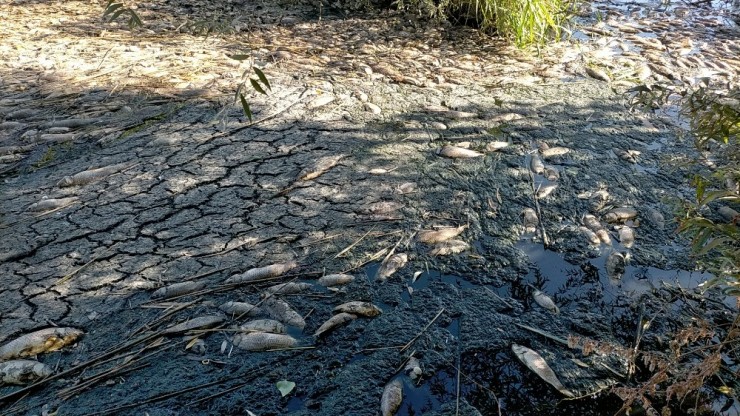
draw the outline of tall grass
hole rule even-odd
[[[444,0],[437,2],[433,0],[398,0],[399,7],[409,6],[421,11],[426,11],[435,16],[450,18],[480,27],[482,30],[494,32],[500,36],[508,39],[520,47],[543,44],[552,39],[559,39],[562,33],[563,25],[568,18],[575,0]]]

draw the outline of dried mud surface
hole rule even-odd
[[[591,37],[546,47],[536,59],[464,28],[432,27],[391,14],[344,17],[339,12],[295,5],[282,8],[240,3],[150,2],[137,5],[146,27],[132,34],[121,25],[100,22],[101,8],[84,2],[9,1],[0,6],[0,194],[0,344],[42,327],[71,326],[86,332],[79,343],[37,358],[62,372],[144,335],[152,337],[120,352],[136,354],[135,365],[116,370],[121,358],[63,376],[24,396],[0,403],[0,414],[37,414],[58,409],[59,414],[276,414],[376,415],[382,392],[412,350],[422,359],[423,377],[419,386],[406,379],[406,400],[398,414],[456,414],[456,366],[476,382],[464,382],[459,414],[493,414],[493,391],[509,414],[584,412],[558,403],[558,393],[522,367],[509,350],[512,343],[528,345],[554,364],[570,358],[569,350],[514,325],[524,324],[565,337],[570,333],[622,341],[620,334],[633,330],[639,299],[604,277],[603,256],[625,247],[591,246],[578,230],[583,214],[602,215],[614,206],[635,206],[640,220],[631,263],[636,270],[692,270],[684,242],[676,237],[669,201],[690,194],[683,161],[697,156],[670,118],[627,112],[623,90],[643,82],[667,81],[665,73],[684,83],[708,74],[719,82],[733,82],[738,74],[736,29],[672,11],[644,17],[676,23],[630,39],[631,11],[600,4],[608,19],[582,31]],[[308,293],[282,297],[307,320],[298,350],[256,353],[230,348],[230,331],[203,332],[198,349],[180,337],[158,338],[158,330],[192,317],[219,314],[218,306],[227,301],[259,302],[261,289],[275,282],[221,288],[228,276],[255,267],[295,260],[300,265],[285,278],[314,283],[323,274],[348,272],[357,279],[335,293],[317,285]],[[560,173],[555,192],[538,200],[542,225],[554,251],[582,273],[569,279],[556,299],[562,311],[555,317],[531,301],[525,283],[542,286],[542,278],[563,281],[557,269],[542,268],[526,251],[541,243],[541,234],[524,233],[522,210],[535,207],[533,187],[549,183],[529,170],[530,158],[542,145],[567,147],[571,152],[544,160]],[[249,51],[271,80],[271,94],[250,96],[257,123],[249,124],[233,101],[234,90],[247,66],[226,56]],[[459,238],[471,246],[460,254],[435,257],[412,237],[422,228],[468,225]],[[331,315],[333,306],[352,300],[371,301],[384,311],[378,318],[359,318],[315,341],[309,336]],[[610,374],[555,364],[571,388],[586,394]],[[205,281],[207,292],[166,302],[150,299],[156,288],[187,280]],[[382,284],[373,279],[379,262],[391,248],[408,255],[409,263]],[[121,168],[77,186],[58,187],[59,180],[86,170],[120,164]],[[448,143],[484,152],[482,158],[448,159],[434,153]],[[199,36],[187,32],[206,20],[228,24],[234,32]],[[342,155],[336,164],[310,180],[298,178],[318,160]],[[73,198],[54,210],[28,210],[45,199]],[[297,383],[294,393],[282,398],[274,384],[283,378]],[[111,375],[71,394],[64,391],[108,371]],[[618,158],[619,150],[639,150],[637,164]],[[608,72],[609,82],[587,75],[587,66]],[[411,341],[440,311],[444,311],[403,353],[397,348]],[[591,193],[607,190],[609,198],[595,208]],[[536,407],[519,407],[533,397],[544,398]],[[566,288],[590,287],[571,298]],[[510,144],[499,151],[488,145],[499,140]],[[667,219],[662,227],[652,219],[657,211]],[[224,315],[229,325],[246,321]],[[639,278],[627,273],[624,286]],[[0,396],[19,388],[0,387]]]

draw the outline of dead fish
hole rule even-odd
[[[263,351],[275,349],[281,349],[293,347],[297,344],[298,340],[288,335],[262,332],[243,333],[237,334],[233,337],[232,342],[236,347],[249,351]]]
[[[27,384],[48,376],[53,373],[52,368],[45,364],[32,360],[13,360],[0,363],[0,386],[8,384],[20,385]]]
[[[639,80],[644,81],[649,78],[652,74],[652,72],[648,65],[640,65],[635,72],[635,78],[636,76]]]
[[[430,255],[435,256],[441,256],[458,254],[469,249],[471,247],[465,241],[459,240],[449,240],[436,244],[430,251]]]
[[[421,376],[422,372],[420,365],[420,361],[415,357],[411,356],[408,360],[404,368],[404,372],[413,380],[415,380]]]
[[[401,184],[397,189],[396,187],[396,192],[400,194],[407,194],[415,192],[417,189],[417,184],[414,182],[408,182]]]
[[[42,353],[56,351],[73,342],[84,333],[80,330],[68,327],[62,327],[58,328],[49,328],[36,331],[22,336],[0,347],[0,361],[7,360],[18,357],[22,357],[33,356]]]
[[[447,145],[437,150],[436,154],[442,156],[450,158],[474,158],[483,156],[483,154],[472,150],[454,146]]]
[[[559,314],[559,309],[552,299],[548,295],[541,291],[533,287],[532,288],[533,290],[532,295],[534,300],[538,305],[551,312],[555,314]]]
[[[319,327],[314,334],[314,337],[318,337],[331,330],[337,327],[348,323],[357,318],[357,316],[346,312],[341,312],[341,313],[334,315]]]
[[[356,301],[351,301],[340,305],[334,308],[334,313],[341,312],[348,313],[365,317],[374,317],[378,316],[382,314],[382,310],[373,304],[368,302]]]
[[[167,286],[161,288],[152,293],[151,297],[154,299],[164,298],[163,299],[175,297],[188,294],[205,288],[206,284],[205,282],[186,281],[186,282],[177,283]]]
[[[603,228],[601,228],[595,231],[596,236],[597,235],[601,242],[607,245],[611,245],[612,243],[611,238],[608,232]]]
[[[635,238],[634,230],[630,227],[625,225],[623,226],[617,227],[618,234],[620,243],[626,248],[630,248],[633,246]]]
[[[394,416],[400,407],[403,399],[403,387],[402,383],[399,379],[395,379],[386,385],[383,392],[381,400],[381,412],[382,416]]]
[[[329,104],[335,100],[334,96],[330,94],[323,94],[318,97],[314,99],[306,105],[310,109],[315,109],[326,105]]]
[[[537,352],[526,347],[515,344],[512,344],[512,350],[518,359],[528,368],[567,397],[575,397],[575,395],[566,388],[559,380],[547,363]]]
[[[605,264],[605,268],[608,275],[610,279],[620,279],[625,272],[627,257],[621,253],[615,251],[610,254],[607,258]]]
[[[49,199],[44,199],[40,201],[29,206],[27,210],[34,212],[42,212],[62,208],[72,204],[77,201],[77,197],[67,197],[69,198]]]
[[[404,205],[400,203],[392,201],[382,201],[380,202],[372,203],[363,209],[363,212],[373,215],[383,215],[390,214],[404,207]]]
[[[229,315],[240,316],[242,315],[248,317],[258,316],[263,314],[263,310],[256,306],[252,304],[245,302],[239,302],[229,301],[219,306],[220,310]]]
[[[545,197],[549,196],[552,192],[554,192],[558,185],[554,183],[549,184],[543,185],[539,187],[536,193],[536,197],[539,199],[547,198]]]
[[[533,173],[538,174],[542,174],[545,170],[545,166],[541,158],[535,154],[534,153],[531,157],[530,162],[530,169]]]
[[[534,209],[530,208],[526,208],[522,211],[523,223],[525,228],[525,232],[532,233],[536,231],[536,229],[539,224],[539,219]]]
[[[234,275],[227,279],[224,283],[242,283],[273,277],[279,276],[297,267],[299,265],[295,262],[291,261],[292,262],[274,264],[258,268],[250,269],[243,273]]]
[[[417,235],[417,240],[420,242],[430,244],[442,242],[453,238],[457,236],[463,232],[467,227],[467,225],[463,225],[458,227],[446,227],[434,230],[424,230],[420,231]]]
[[[347,156],[343,154],[338,155],[330,156],[321,158],[317,161],[313,165],[302,170],[298,175],[298,180],[303,181],[314,179],[320,176],[325,173],[338,164],[340,160]]]
[[[288,282],[286,283],[279,284],[266,288],[264,291],[264,295],[266,296],[278,294],[295,294],[303,292],[310,289],[314,286],[310,283],[298,282]]]
[[[84,171],[71,176],[67,176],[61,179],[57,184],[58,187],[62,187],[79,186],[87,184],[118,172],[128,167],[129,163],[122,163]]]
[[[266,299],[263,303],[263,307],[270,317],[290,326],[296,327],[302,330],[305,326],[305,321],[301,315],[294,310],[292,308],[289,304],[273,296]]]
[[[550,181],[555,181],[559,180],[560,176],[559,171],[555,168],[551,166],[547,166],[544,171],[543,176]]]
[[[364,105],[365,109],[370,112],[377,115],[377,114],[381,114],[382,110],[379,106],[370,102],[365,102]]]
[[[250,321],[240,326],[239,329],[244,332],[262,332],[280,334],[286,334],[286,329],[284,325],[278,321],[270,319],[260,319],[256,320]]]
[[[510,144],[509,142],[499,141],[491,141],[486,144],[486,151],[491,151],[491,152],[500,150],[505,148],[509,146]]]
[[[635,164],[639,161],[637,159],[641,154],[641,152],[636,150],[625,150],[614,148],[613,151],[619,158],[630,163]]]
[[[317,283],[322,286],[329,287],[337,286],[347,284],[352,282],[355,278],[353,275],[343,274],[332,274],[324,276],[318,279]]]
[[[185,322],[171,326],[163,330],[162,334],[170,335],[197,329],[211,328],[223,322],[224,318],[221,316],[210,315],[212,316],[204,316],[193,318]]]
[[[586,67],[585,70],[587,74],[591,77],[595,79],[600,80],[607,82],[611,81],[611,79],[607,73],[603,70],[599,68]]]
[[[603,228],[601,224],[595,216],[590,214],[586,214],[582,219],[582,223],[592,231],[596,231]]]
[[[399,253],[391,256],[385,259],[381,264],[376,275],[376,280],[382,281],[386,280],[398,270],[405,266],[408,260],[408,256],[404,253]]]
[[[540,153],[543,158],[547,159],[555,157],[564,155],[570,152],[571,149],[563,147],[553,147],[545,149],[540,149]]]
[[[612,223],[615,222],[622,222],[633,219],[637,216],[637,212],[634,208],[628,207],[622,207],[613,209],[604,215],[604,219],[608,222]]]
[[[492,122],[498,123],[502,123],[514,121],[519,120],[524,118],[525,117],[521,114],[517,113],[503,113],[505,114],[500,114],[493,116],[489,119]]]
[[[594,245],[598,245],[602,242],[601,241],[598,235],[593,231],[587,227],[583,226],[579,226],[579,232],[588,240],[590,244]]]

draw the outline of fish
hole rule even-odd
[[[611,81],[611,79],[607,73],[603,70],[599,68],[586,67],[585,70],[587,74],[591,77],[595,79],[600,80],[607,82]]]
[[[303,169],[298,175],[298,181],[307,181],[319,177],[337,165],[347,155],[341,154],[337,155],[323,157],[317,160],[313,165]]]
[[[536,231],[536,229],[539,224],[539,219],[534,209],[530,208],[526,208],[522,211],[523,223],[525,228],[525,232],[532,233]]]
[[[559,314],[559,309],[552,299],[548,295],[541,291],[533,287],[532,295],[534,300],[538,305],[551,312],[555,314]]]
[[[641,152],[636,150],[623,150],[618,148],[614,148],[613,151],[619,158],[630,163],[635,164],[638,162],[637,159],[641,154]]]
[[[277,294],[295,294],[303,292],[309,290],[314,286],[312,284],[303,282],[288,282],[271,286],[265,289],[263,296],[269,296]]]
[[[424,230],[420,231],[417,235],[417,241],[430,244],[442,242],[453,238],[457,236],[463,232],[467,227],[467,225],[463,225],[458,227],[447,227],[441,228],[434,230]]]
[[[84,334],[81,330],[69,327],[60,327],[56,328],[49,328],[40,330],[27,334],[21,336],[0,347],[0,361],[8,360],[19,357],[24,357],[33,356],[42,353],[56,351],[67,345],[72,343]]]
[[[490,151],[491,152],[500,150],[510,146],[510,142],[498,141],[491,141],[486,144],[486,151]]]
[[[258,316],[264,314],[264,311],[260,308],[252,304],[245,302],[239,302],[229,301],[219,306],[220,310],[229,315],[242,315],[248,317]]]
[[[193,318],[185,322],[171,326],[163,330],[161,334],[170,335],[197,329],[211,328],[216,326],[224,321],[224,317],[215,315],[204,316]]]
[[[635,235],[634,230],[630,227],[625,225],[623,226],[617,227],[618,234],[620,243],[626,248],[631,248],[634,244],[635,239]]]
[[[186,282],[177,283],[167,286],[161,288],[152,293],[151,297],[154,299],[164,298],[163,299],[175,297],[188,294],[205,288],[206,284],[205,282],[186,281]]]
[[[638,215],[637,210],[631,207],[622,207],[613,209],[604,215],[604,219],[608,222],[612,223],[617,222],[622,222],[633,219]]]
[[[560,176],[559,172],[556,168],[551,166],[546,166],[543,175],[550,181],[555,181],[559,180]]]
[[[337,99],[331,94],[322,94],[308,103],[307,106],[310,109],[316,109],[331,103]]]
[[[244,333],[235,334],[231,342],[237,347],[249,351],[263,351],[275,349],[281,349],[293,347],[297,344],[298,340],[289,335],[260,332]]]
[[[545,381],[554,387],[565,396],[570,397],[575,397],[575,395],[566,388],[559,380],[554,372],[543,358],[535,351],[523,346],[516,344],[512,344],[512,350],[518,359],[528,368]]]
[[[403,253],[397,253],[385,259],[381,264],[377,272],[376,276],[376,280],[382,281],[386,280],[397,271],[406,265],[408,258],[407,254]]]
[[[613,244],[612,243],[611,238],[609,234],[604,228],[601,228],[597,230],[596,229],[595,233],[598,237],[602,243],[609,245]]]
[[[533,173],[538,174],[542,174],[545,170],[545,166],[541,158],[535,154],[534,153],[531,157],[530,162],[530,169]]]
[[[231,284],[246,283],[246,282],[279,276],[299,266],[296,262],[292,261],[291,262],[274,264],[262,267],[250,269],[243,273],[234,275],[228,278],[224,283]]]
[[[292,308],[289,304],[284,301],[273,296],[271,296],[264,300],[263,307],[271,318],[272,318],[290,326],[296,327],[302,330],[306,324],[302,316],[294,310]]]
[[[256,320],[250,321],[238,327],[242,332],[262,332],[280,334],[286,334],[286,329],[284,325],[278,321],[270,319],[260,319]]]
[[[355,301],[350,301],[337,306],[333,309],[334,313],[342,312],[365,317],[374,317],[378,316],[382,314],[382,310],[373,304],[369,302]]]
[[[464,241],[460,240],[449,240],[436,244],[430,251],[430,255],[435,256],[441,256],[457,254],[469,249],[470,245]]]
[[[415,192],[417,189],[417,184],[414,182],[407,182],[400,185],[396,189],[396,193],[403,194],[407,194]]]
[[[329,287],[337,286],[346,284],[351,283],[356,278],[352,275],[339,273],[340,274],[332,274],[324,276],[318,279],[318,284],[322,286]]]
[[[593,231],[587,227],[583,226],[580,226],[578,230],[581,234],[585,236],[589,243],[593,245],[598,245],[602,242],[601,241],[598,235]]]
[[[564,147],[552,147],[545,149],[540,149],[540,153],[543,158],[547,159],[567,154],[572,150]]]
[[[77,202],[77,197],[67,197],[69,198],[49,199],[44,199],[29,206],[27,209],[32,212],[43,212],[61,208],[65,207]]]
[[[610,254],[607,258],[605,264],[605,268],[608,275],[610,279],[620,279],[625,272],[626,268],[627,257],[621,253],[615,251]]]
[[[357,315],[352,314],[344,312],[342,312],[333,316],[321,325],[316,331],[313,336],[318,338],[327,332],[332,330],[337,327],[348,323],[356,319]]]
[[[437,150],[436,154],[442,156],[449,158],[474,158],[484,156],[483,154],[476,151],[459,147],[447,145]]]
[[[118,172],[125,169],[131,165],[127,163],[121,163],[99,168],[86,170],[87,171],[80,172],[74,175],[63,177],[57,184],[58,187],[66,187],[86,185],[87,184]]]
[[[536,193],[536,198],[541,199],[546,198],[548,196],[557,188],[557,184],[551,183],[552,184],[548,184],[540,186]]]
[[[47,365],[34,360],[9,360],[11,361],[0,362],[0,386],[9,384],[18,385],[28,384],[42,378],[47,377],[53,373],[53,369]]]
[[[382,416],[394,416],[400,407],[403,399],[403,383],[398,379],[394,379],[385,386],[381,399],[381,412]]]
[[[582,222],[584,226],[595,232],[596,231],[603,228],[603,227],[596,217],[590,214],[586,214],[582,219]]]
[[[663,230],[665,227],[665,219],[663,215],[657,210],[648,207],[648,217],[655,227],[659,230]]]

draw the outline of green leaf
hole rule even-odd
[[[233,59],[238,61],[242,61],[250,58],[251,55],[247,54],[236,54],[234,55],[227,55],[228,58]]]
[[[250,82],[253,87],[256,91],[265,95],[267,95],[267,93],[262,88],[257,80],[250,78]]]
[[[296,385],[294,382],[285,380],[281,380],[276,383],[276,386],[280,392],[283,398],[287,395],[294,389]]]
[[[258,77],[261,82],[267,86],[267,89],[271,91],[271,87],[265,75],[259,68],[255,67],[254,66],[254,71]]]
[[[248,103],[247,102],[243,94],[239,94],[239,96],[242,106],[243,110],[245,114],[248,118],[251,123],[252,120],[252,113]]]
[[[110,14],[114,12],[118,9],[119,9],[124,6],[123,5],[122,3],[115,3],[107,7],[103,15],[103,18],[105,18]]]
[[[112,22],[116,20],[120,15],[127,12],[129,10],[127,9],[118,9],[109,19],[109,21]]]

